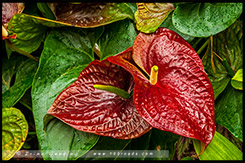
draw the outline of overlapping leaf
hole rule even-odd
[[[70,150],[75,150],[77,153],[77,157],[80,157],[95,145],[98,139],[97,135],[86,133],[80,131],[78,132],[74,129],[60,121],[54,123],[56,119],[51,120],[47,128],[46,134],[43,130],[43,119],[51,105],[60,92],[74,81],[78,77],[81,70],[89,64],[93,59],[93,49],[95,43],[103,31],[103,28],[93,29],[68,28],[58,28],[60,29],[52,30],[45,41],[43,51],[41,55],[39,67],[34,78],[32,88],[32,95],[33,113],[36,127],[36,131],[42,154],[44,159],[77,159],[70,154]],[[51,156],[49,150],[55,151],[59,150],[63,150],[67,151],[67,155],[58,158],[54,155]],[[60,140],[56,138],[58,134],[61,136],[67,141],[63,141],[63,146],[59,146]],[[55,130],[56,132],[50,128],[57,128],[64,128],[66,129]]]
[[[16,76],[14,85],[12,86],[6,91],[2,94],[2,106],[8,108],[6,107],[11,107],[15,105],[20,99],[24,94],[27,89],[31,87],[33,78],[35,73],[38,66],[38,63],[35,61],[31,59],[27,59],[19,65],[16,74]]]
[[[232,87],[229,82],[229,84],[222,94],[221,94],[219,98],[217,98],[215,106],[215,122],[225,127],[236,137],[240,140],[243,141],[243,132],[242,134],[243,128],[243,93],[241,90],[237,90]]]
[[[80,74],[77,80],[59,94],[50,108],[47,113],[60,119],[69,125],[76,129],[83,131],[94,133],[99,135],[108,136],[121,139],[129,139],[138,137],[145,133],[151,129],[150,125],[142,119],[133,104],[133,98],[125,99],[113,93],[107,91],[96,89],[92,86],[96,84],[113,86],[124,90],[130,93],[133,87],[133,78],[128,72],[118,66],[106,61],[100,62],[96,60],[89,64]]]
[[[12,108],[3,108],[2,111],[2,160],[8,160],[12,158],[15,154],[23,145],[27,136],[28,130],[28,124],[25,118],[25,117],[19,109],[10,107]]]
[[[99,39],[98,41],[98,45],[100,49],[100,60],[102,60],[108,57],[109,56],[115,55],[119,53],[132,46],[135,38],[137,35],[134,25],[129,19],[128,19],[120,21],[116,22],[115,22],[106,26],[105,25],[105,29],[102,35]]]
[[[207,51],[207,55],[204,56],[202,60],[206,71],[213,86],[214,90],[215,98],[217,99],[216,104],[215,112],[216,122],[217,123],[227,128],[233,135],[242,140],[242,132],[241,134],[242,126],[242,121],[241,121],[243,117],[242,112],[242,92],[234,89],[230,86],[230,82],[231,77],[228,73],[223,63],[217,56],[213,55],[213,60],[215,71],[212,69],[211,59],[210,46]],[[243,61],[243,37],[242,24],[238,21],[226,30],[213,37],[213,51],[219,55],[222,59],[226,59],[233,72],[235,72],[242,67]]]
[[[187,4],[179,4],[174,11],[173,16],[173,23],[176,29],[183,33],[196,37],[206,37],[214,35],[224,30],[234,23],[236,19],[240,16],[243,10],[243,6],[242,3],[189,3]]]
[[[53,20],[55,20],[55,16],[51,10],[48,4],[49,3],[38,3],[36,4],[39,10],[41,11],[42,15],[43,15],[47,18]]]
[[[136,37],[133,47],[133,49],[129,49],[122,53],[115,56],[108,57],[108,60],[123,67],[130,72],[131,72],[134,77],[135,82],[134,95],[134,103],[141,116],[152,126],[165,131],[169,131],[184,136],[198,139],[202,141],[207,145],[212,139],[215,131],[214,114],[214,98],[212,86],[207,76],[204,71],[201,60],[192,47],[176,33],[166,28],[160,28],[154,33],[149,35],[141,33]],[[137,65],[144,70],[146,74],[150,74],[151,68],[156,64],[159,68],[158,81],[155,85],[151,85],[149,81],[133,64],[127,60],[132,57]]]
[[[50,7],[56,17],[56,21],[65,24],[84,28],[95,27],[108,24],[113,22],[127,18],[133,19],[133,14],[131,8],[125,3],[80,3],[76,4],[72,3],[49,3]]]
[[[233,25],[226,30],[218,34],[213,36],[213,51],[219,55],[222,59],[226,59],[232,69],[236,71],[242,67],[243,61],[243,46],[242,42],[243,38],[242,24],[239,22],[235,22]],[[209,47],[207,51],[205,56],[202,59],[203,64],[210,80],[212,84],[214,90],[215,100],[219,95],[226,87],[229,82],[231,77],[229,76],[225,67],[222,61],[215,55],[213,57],[213,61],[215,69],[215,73],[212,67],[211,56],[211,47],[209,44]]]
[[[233,88],[240,90],[243,90],[243,69],[239,69],[232,79],[231,82],[231,86],[232,84]]]
[[[8,30],[16,34],[16,39],[10,39],[11,42],[18,48],[28,53],[30,53],[34,51],[39,47],[45,36],[47,27],[44,26],[40,24],[35,23],[32,18],[25,14],[15,14],[11,19],[8,26]]]
[[[70,24],[68,24],[40,17],[26,14],[21,13],[23,14],[17,14],[13,16],[9,23],[8,29],[17,35],[15,39],[11,39],[11,42],[18,48],[26,52],[30,53],[34,51],[38,48],[45,37],[46,35],[46,31],[48,27],[59,27],[68,26],[66,25],[73,26]]]
[[[7,59],[6,57],[2,57],[2,94],[3,94],[8,90],[9,90],[12,85],[11,86],[11,81],[15,79],[13,79],[15,73],[16,73],[18,68],[21,64],[22,63],[24,62],[25,58],[26,57],[22,56],[13,55],[9,58],[11,59]]]
[[[151,33],[156,31],[156,30],[167,17],[169,13],[173,10],[174,10],[174,5],[171,3],[137,3],[138,10],[135,12],[136,26],[139,31],[146,33]]]
[[[60,3],[51,3],[50,6],[56,16],[57,20],[53,20],[36,16],[24,14],[16,14],[11,20],[8,29],[17,35],[16,39],[11,39],[11,42],[18,48],[26,52],[30,53],[37,49],[42,41],[44,39],[47,27],[52,27],[73,26],[86,28],[91,27],[95,27],[105,25],[110,23],[128,18],[133,19],[133,15],[132,11],[129,6],[125,3],[95,3],[97,4],[89,3],[82,3],[78,4],[66,3],[68,4]]]
[[[162,27],[167,28],[175,32],[185,39],[189,44],[195,37],[188,35],[185,34],[177,30],[174,26],[172,22],[172,13],[170,14],[169,15],[159,27]]]
[[[214,137],[212,141],[206,149],[203,154],[202,153],[199,157],[200,160],[242,160],[243,158],[243,153],[233,144],[227,139],[219,133],[216,130]],[[200,147],[201,149],[201,145],[200,141],[196,140],[193,140],[194,146],[197,154],[199,154],[201,152]]]

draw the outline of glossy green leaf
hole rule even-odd
[[[228,129],[218,124],[216,124],[216,131],[220,133],[222,135],[226,137],[224,138],[226,138],[231,142],[239,149],[242,151],[243,144],[244,143],[232,134],[230,132]]]
[[[134,14],[137,10],[137,6],[136,3],[127,3],[128,5],[131,9]]]
[[[171,11],[174,10],[174,5],[171,3],[137,3],[138,10],[135,13],[135,17],[137,30],[138,30],[145,33],[151,33],[156,31],[156,30],[161,24],[168,16]]]
[[[63,24],[70,25],[78,27],[87,28],[102,26],[116,21],[121,20],[128,18],[133,19],[133,14],[131,8],[125,3],[75,3],[77,4],[71,3],[50,3],[49,5],[51,9],[56,17],[56,21]]]
[[[233,88],[240,90],[243,90],[243,69],[239,69],[236,73],[234,77],[233,77],[231,81],[231,86],[232,84]]]
[[[243,128],[243,92],[235,89],[229,84],[225,90],[219,98],[217,98],[215,105],[215,122],[225,127],[236,137],[240,140],[243,141],[243,132],[242,134]]]
[[[105,26],[105,28],[104,32],[100,38],[99,37],[98,43],[100,51],[100,60],[102,60],[110,56],[115,55],[119,53],[132,46],[135,38],[137,34],[135,30],[134,25],[129,19],[128,19],[113,23],[109,25]]]
[[[178,5],[174,11],[173,16],[173,23],[176,29],[183,33],[196,37],[206,37],[217,34],[218,33],[224,30],[234,23],[236,19],[240,16],[243,10],[243,4],[241,3],[188,3],[186,4],[182,4]]]
[[[83,132],[76,130],[75,130],[66,124],[65,123],[61,123],[59,119],[53,118],[49,123],[47,127],[47,137],[50,148],[49,154],[52,160],[75,160],[90,150],[93,145],[97,142],[99,137],[93,134]],[[55,153],[60,152],[62,153],[62,155],[61,156]],[[63,154],[64,152],[65,154],[64,156]],[[59,134],[59,136],[56,135]]]
[[[19,49],[28,53],[31,53],[37,49],[40,45],[44,38],[45,38],[46,34],[47,27],[62,27],[68,24],[57,22],[53,20],[40,17],[36,14],[32,15],[30,15],[22,13],[23,14],[17,14],[13,16],[9,23],[8,30],[12,32],[17,34],[17,38],[15,39],[10,39],[13,44]]]
[[[34,51],[39,47],[45,36],[47,27],[44,26],[40,24],[35,23],[32,18],[29,17],[25,14],[15,14],[11,19],[8,26],[8,30],[12,31],[12,32],[17,34],[17,35],[16,39],[10,39],[11,42],[18,48],[28,53],[30,53]]]
[[[7,57],[2,57],[2,94],[3,94],[8,90],[10,89],[11,85],[11,81],[15,79],[11,79],[13,78],[15,73],[16,73],[17,69],[22,62],[26,59],[26,57],[17,55],[15,54],[10,57],[10,59],[5,58]]]
[[[243,153],[233,144],[227,139],[216,131],[213,139],[209,145],[208,145],[203,154],[199,156],[199,159],[202,160],[242,160],[243,158]],[[201,145],[200,141],[198,140],[194,140],[193,138],[193,141],[196,153],[198,154],[200,153]]]
[[[173,26],[172,21],[172,13],[170,14],[169,15],[159,27],[164,27],[169,29],[172,30],[177,33],[182,37],[188,42],[190,43],[195,37],[188,35],[185,34],[180,32]]]
[[[49,7],[48,3],[37,3],[37,6],[38,8],[46,18],[53,20],[55,20],[55,16]]]
[[[58,159],[54,155],[50,156],[48,150],[72,150],[78,150],[78,155],[75,157],[68,154],[61,158],[64,159],[75,159],[83,154],[97,142],[98,136],[93,134],[78,132],[74,129],[68,126],[63,129],[58,130],[53,137],[54,133],[49,129],[45,135],[43,128],[43,119],[52,103],[61,91],[75,81],[82,70],[84,68],[93,60],[93,48],[95,43],[102,32],[104,28],[101,28],[86,30],[78,28],[61,28],[56,30],[52,30],[45,41],[44,49],[41,55],[39,67],[33,81],[32,94],[33,113],[35,121],[37,135],[41,149],[42,155],[45,160],[50,159]],[[56,135],[67,135],[65,143],[67,145],[60,146]],[[62,121],[52,124],[57,127],[66,126]],[[78,141],[82,139],[87,141]],[[46,128],[50,128],[49,124]],[[87,140],[88,134],[90,138]],[[89,143],[86,145],[83,143]]]
[[[25,118],[25,117],[20,110],[12,107],[10,108],[3,108],[2,111],[2,160],[8,160],[12,158],[18,150],[20,150],[24,143],[27,136],[28,130],[28,124]]]
[[[10,59],[10,57],[13,51],[11,49],[5,41],[4,45],[5,43],[5,47],[8,59]]]
[[[110,150],[111,151],[115,150],[117,151],[123,151],[131,141],[130,139],[126,140],[120,139],[113,139],[115,138],[101,136],[97,144],[86,154],[80,158],[78,159],[81,160],[116,160],[120,154],[120,152],[118,154],[117,152],[114,154],[110,155],[110,157],[108,158],[104,158],[103,155],[98,155],[99,152]],[[96,156],[95,154],[96,152]]]
[[[228,63],[232,69],[237,70],[241,68],[242,67],[243,59],[243,46],[242,42],[243,38],[242,24],[241,23],[237,21],[231,26],[226,30],[214,36],[213,37],[213,51],[219,55],[222,59],[227,59]],[[223,62],[215,55],[213,55],[213,59],[215,67],[215,73],[212,68],[211,61],[211,49],[210,42],[206,53],[202,59],[202,62],[204,66],[206,72],[212,84],[214,90],[215,100],[219,95],[226,87],[230,80],[230,78],[225,67],[224,66]]]
[[[17,69],[15,81],[14,85],[12,86],[6,91],[2,94],[2,106],[5,107],[11,107],[15,105],[20,99],[24,94],[27,89],[31,87],[33,79],[34,76],[38,66],[38,63],[35,61],[31,59],[27,59],[19,65],[18,69]]]

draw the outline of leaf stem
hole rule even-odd
[[[28,135],[36,135],[36,132],[28,132]]]
[[[234,71],[232,69],[226,59],[225,57],[223,60],[224,61],[222,61],[225,68],[229,76],[232,77],[235,75]]]
[[[39,62],[39,60],[31,55],[31,54],[24,51],[18,48],[12,43],[8,40],[6,40],[8,45],[10,45],[8,46],[17,52],[23,55],[36,61]]]
[[[196,155],[192,155],[192,157],[198,158],[199,156],[203,154],[206,148],[206,146],[201,140],[200,143],[201,141],[201,146],[200,153]]]
[[[216,69],[214,64],[213,55],[213,36],[210,36],[211,52],[211,65],[214,72],[215,73],[216,73]]]
[[[213,51],[213,55],[214,53],[223,63],[223,60],[218,54]]]
[[[209,40],[208,38],[202,46],[201,46],[197,52],[197,53],[199,56],[201,52],[205,49],[209,42]]]
[[[205,56],[206,58],[206,54],[207,56],[209,52],[209,48],[210,44],[209,43],[206,51],[202,57],[201,61],[202,60],[203,62],[204,58]]]
[[[198,44],[203,38],[198,38],[198,40],[194,43],[192,47],[194,48],[192,49],[196,49],[196,47]]]
[[[7,87],[8,89],[9,87],[8,81],[7,83],[2,75],[2,81]]]
[[[57,18],[55,16],[49,7],[47,3],[37,3],[37,6],[38,8],[45,17],[52,20],[55,20]]]
[[[114,93],[123,98],[128,99],[130,98],[130,94],[127,92],[119,88],[113,86],[107,85],[102,85],[96,84],[95,83],[94,88],[98,89],[103,90]]]
[[[32,108],[28,105],[22,101],[20,100],[19,102],[24,106],[30,110],[31,112],[32,110]]]

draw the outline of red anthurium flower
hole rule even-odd
[[[139,114],[134,105],[133,97],[123,98],[114,93],[99,89],[94,88],[94,85],[99,85],[112,86],[124,90],[129,93],[132,91],[134,84],[133,78],[131,74],[122,68],[105,60],[101,62],[96,60],[88,65],[81,73],[76,81],[60,93],[50,108],[47,114],[53,115],[74,128],[83,131],[93,133],[104,136],[108,136],[121,139],[130,139],[138,137],[149,131],[151,127]]]
[[[77,80],[67,88],[60,93],[48,111],[48,113],[60,119],[76,129],[101,135],[124,139],[133,138],[140,136],[150,130],[151,126],[161,130],[168,131],[187,137],[194,138],[200,140],[206,145],[210,144],[215,132],[214,109],[214,96],[212,86],[205,72],[201,61],[198,55],[188,43],[176,33],[166,28],[159,28],[155,33],[149,34],[140,33],[136,38],[132,47],[117,55],[109,57],[102,62],[96,61],[91,62],[81,73]],[[112,86],[125,91],[129,95],[133,88],[133,79],[134,81],[134,90],[133,97],[123,98],[112,92],[107,88],[108,91],[97,89],[96,85]]]
[[[151,126],[165,131],[169,131],[186,137],[194,138],[200,140],[207,145],[211,142],[215,132],[214,109],[214,96],[212,86],[204,70],[201,60],[195,51],[186,41],[173,31],[165,28],[159,28],[155,33],[149,34],[140,33],[136,38],[134,42],[133,47],[118,55],[109,57],[108,60],[111,62],[121,66],[127,70],[133,75],[135,84],[133,97],[135,106],[139,113]],[[135,63],[148,75],[150,80],[143,75],[135,65]],[[134,63],[128,59],[132,56]]]

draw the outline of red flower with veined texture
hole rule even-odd
[[[79,130],[105,136],[124,139],[136,138],[149,131],[153,127],[166,131],[200,140],[206,144],[210,143],[214,135],[215,130],[214,111],[214,96],[212,86],[205,72],[201,61],[198,55],[195,51],[186,41],[173,31],[165,28],[159,28],[155,33],[149,34],[140,33],[136,38],[132,47],[117,55],[109,57],[103,61],[93,61],[83,70],[76,81],[60,93],[48,111],[48,114],[53,115],[69,125]],[[105,90],[98,89],[93,85],[99,85],[112,86],[123,90],[129,94],[133,89],[133,96],[123,98],[116,94]]]

